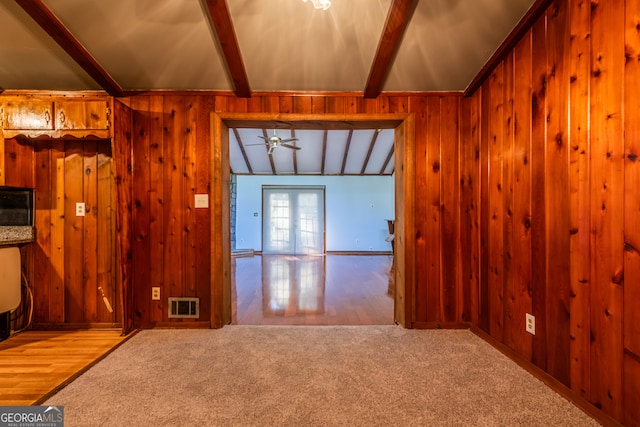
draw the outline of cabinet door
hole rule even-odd
[[[60,102],[56,102],[56,114],[55,119],[56,125],[56,129],[68,129],[66,130],[76,129],[80,130],[85,129],[90,130],[109,129],[109,105],[107,101],[103,100],[88,100],[82,99],[80,100],[67,100]]]
[[[0,120],[4,129],[15,130],[54,130],[53,111],[53,103],[48,101],[20,100],[18,101],[10,101],[0,104]]]

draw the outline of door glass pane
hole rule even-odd
[[[291,229],[289,193],[276,193],[270,195],[269,199],[270,209],[270,239],[267,244],[270,250],[282,252],[290,250]]]
[[[318,253],[322,246],[320,242],[320,231],[318,205],[318,193],[300,193],[298,196],[298,204],[297,208],[298,218],[298,229],[299,243],[297,249],[297,253]]]
[[[263,253],[296,254],[324,254],[324,187],[307,187],[299,186],[274,188],[264,185],[263,190]]]

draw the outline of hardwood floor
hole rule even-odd
[[[123,337],[119,331],[92,330],[91,331],[53,332],[27,331],[0,342],[0,406],[38,404],[53,392],[71,381],[131,336]]]
[[[315,256],[257,255],[250,257],[233,257],[232,262],[232,323],[240,325],[374,325],[393,324],[393,296],[389,291],[389,274],[393,258],[388,255],[337,255]]]

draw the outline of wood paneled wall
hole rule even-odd
[[[112,169],[111,147],[109,141],[83,140],[19,139],[7,139],[4,143],[6,175],[6,185],[35,188],[36,202],[36,242],[22,247],[23,267],[34,292],[33,325],[49,325],[105,326],[118,324],[120,320],[120,294],[115,283],[115,184]],[[76,216],[76,202],[86,202],[86,216]]]
[[[463,100],[461,171],[462,259],[472,264],[463,266],[464,289],[468,289],[472,304],[471,320],[477,326],[547,372],[617,420],[630,425],[640,425],[639,401],[640,377],[640,264],[640,166],[637,160],[640,136],[640,3],[630,0],[593,1],[557,0],[492,73],[472,98]],[[525,333],[525,312],[536,317],[536,336]],[[480,187],[468,188],[478,177]]]
[[[170,320],[164,302],[168,296],[196,296],[201,298],[201,320],[210,319],[210,212],[193,207],[195,193],[209,193],[210,180],[209,111],[248,113],[353,114],[404,113],[411,112],[416,114],[416,166],[418,198],[416,208],[418,259],[416,270],[418,299],[413,316],[413,326],[426,326],[467,320],[471,312],[468,297],[466,307],[460,278],[459,231],[458,153],[461,142],[459,128],[461,98],[459,94],[421,96],[384,96],[371,100],[356,96],[255,96],[249,99],[241,99],[233,96],[177,95],[140,95],[125,101],[132,112],[133,156],[133,284],[135,291],[135,323],[139,326],[183,323],[192,325],[198,322]],[[151,301],[151,287],[161,287],[161,301]]]

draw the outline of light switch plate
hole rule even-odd
[[[196,194],[195,197],[195,208],[208,208],[209,206],[209,201],[208,194]]]
[[[76,216],[85,216],[85,203],[83,202],[77,202],[76,205]]]

